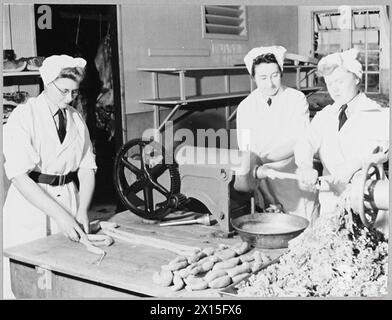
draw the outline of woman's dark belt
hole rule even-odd
[[[33,171],[29,173],[29,177],[34,181],[37,183],[41,183],[48,184],[52,186],[61,186],[77,180],[77,172],[71,172],[65,175],[56,175],[44,174],[40,172]]]

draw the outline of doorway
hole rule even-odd
[[[82,113],[86,121],[94,148],[98,169],[96,173],[96,184],[92,203],[92,207],[108,206],[117,207],[113,178],[113,165],[116,150],[123,144],[122,137],[122,123],[118,49],[117,14],[116,5],[49,5],[52,13],[52,24],[51,29],[40,29],[37,23],[39,17],[38,8],[43,4],[35,5],[35,17],[37,52],[37,56],[45,56],[65,54],[75,57],[82,57],[87,61],[86,76],[80,87],[80,95],[74,100],[74,107]]]

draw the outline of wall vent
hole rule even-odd
[[[248,40],[247,29],[246,7],[243,5],[202,5],[202,18],[203,38],[212,39],[223,39],[244,40]]]

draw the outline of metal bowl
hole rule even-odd
[[[257,248],[270,249],[287,248],[289,240],[293,239],[303,232],[307,228],[309,224],[308,220],[299,216],[285,213],[256,213],[239,217],[240,218],[231,219],[231,223],[233,227],[244,241]]]

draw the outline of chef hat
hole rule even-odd
[[[318,71],[323,75],[323,70],[327,69],[331,66],[337,66],[342,67],[356,75],[361,80],[363,72],[361,63],[357,59],[358,54],[358,50],[354,48],[341,52],[331,54],[324,57],[319,61],[318,66]]]
[[[66,55],[52,55],[44,60],[42,65],[39,70],[41,77],[43,81],[44,85],[46,85],[55,80],[64,68],[72,68],[77,67],[84,68],[87,63],[85,59],[81,58],[74,58],[70,56]]]
[[[248,52],[249,53],[245,56],[244,61],[249,73],[252,74],[252,68],[254,60],[261,55],[266,54],[273,54],[275,57],[282,71],[283,69],[283,65],[286,51],[287,51],[284,47],[280,46],[270,46],[268,47],[262,47],[254,48]]]

